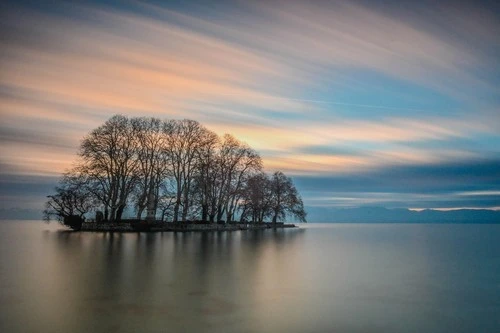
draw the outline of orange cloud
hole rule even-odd
[[[417,151],[397,146],[401,142],[443,139],[465,136],[472,132],[488,130],[488,126],[475,121],[440,119],[407,119],[394,117],[370,121],[338,119],[332,107],[327,119],[318,120],[315,115],[325,107],[299,100],[301,89],[318,87],[315,77],[326,69],[351,68],[369,69],[403,79],[436,87],[453,95],[464,95],[460,89],[464,83],[490,91],[488,84],[471,74],[468,68],[482,63],[482,55],[451,41],[443,35],[435,35],[368,8],[344,3],[325,8],[310,4],[296,3],[283,8],[268,3],[247,4],[262,15],[223,20],[216,22],[148,5],[141,5],[147,13],[141,15],[86,7],[74,7],[82,14],[76,18],[63,18],[51,15],[28,12],[16,18],[5,17],[4,24],[19,35],[7,40],[2,51],[0,84],[6,92],[0,96],[0,108],[3,132],[15,130],[18,136],[34,135],[42,139],[38,143],[33,140],[4,140],[0,146],[3,160],[19,167],[20,172],[46,173],[59,172],[68,166],[82,136],[112,114],[145,115],[169,118],[195,118],[220,134],[229,131],[259,150],[273,150],[279,155],[266,158],[266,166],[298,172],[340,172],[365,168],[396,161],[408,163],[437,161],[441,158],[464,157],[466,152]],[[392,150],[364,151],[361,157],[305,154],[299,148],[316,145],[329,146],[365,143],[389,144]],[[280,114],[280,120],[267,119],[266,113]],[[336,84],[353,84],[341,82],[332,74]],[[64,142],[64,149],[55,142]],[[31,41],[35,30],[36,42]]]

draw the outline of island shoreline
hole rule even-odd
[[[168,222],[145,223],[143,221],[139,222],[83,222],[80,228],[72,228],[76,231],[89,232],[181,232],[204,231],[228,231],[251,230],[282,229],[289,228],[299,228],[295,224],[277,223],[204,223],[182,222],[178,223]]]

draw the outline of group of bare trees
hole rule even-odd
[[[215,222],[240,220],[257,222],[285,220],[288,215],[305,222],[305,214],[302,201],[290,178],[279,171],[270,176],[263,172],[261,157],[251,148],[227,133],[221,138],[194,120],[162,120],[154,118],[130,118],[117,114],[82,139],[77,164],[63,176],[54,194],[49,196],[44,213],[46,219],[55,218],[62,221],[66,216],[77,215],[82,217],[93,211],[105,221],[120,221],[126,207],[134,208],[137,219],[142,219],[146,214],[146,219],[178,221],[199,220]]]

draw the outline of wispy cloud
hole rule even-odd
[[[444,164],[484,158],[499,152],[494,143],[500,144],[498,57],[500,26],[498,15],[476,6],[433,4],[432,9],[413,3],[406,9],[394,6],[385,7],[370,1],[316,3],[254,1],[214,7],[204,3],[160,6],[142,2],[131,2],[121,6],[64,3],[59,7],[41,8],[12,4],[0,13],[2,35],[0,89],[0,160],[3,174],[50,175],[60,172],[71,165],[81,137],[115,113],[166,118],[194,118],[219,133],[231,132],[263,153],[265,165],[270,169],[282,169],[294,175],[313,175],[360,174],[399,166]],[[465,140],[474,141],[474,145],[464,145]]]

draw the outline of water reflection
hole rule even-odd
[[[472,331],[489,331],[500,326],[497,314],[500,309],[499,257],[500,249],[497,239],[500,234],[500,226],[475,226],[484,230],[469,229],[465,226],[420,226],[314,226],[308,229],[191,233],[82,233],[57,230],[52,226],[29,223],[1,225],[0,242],[1,259],[0,302],[0,332],[133,332],[137,331],[270,332],[327,332]]]
[[[245,314],[262,301],[255,298],[259,283],[273,283],[285,277],[272,275],[281,271],[279,265],[272,257],[280,253],[292,255],[296,240],[305,232],[301,230],[266,230],[235,232],[175,233],[77,233],[62,231],[45,234],[44,241],[51,249],[50,256],[62,262],[78,260],[78,267],[71,267],[79,274],[71,275],[73,290],[65,295],[66,299],[72,299],[74,304],[66,309],[64,316],[76,325],[70,329],[96,329],[90,325],[92,318],[98,314],[105,317],[101,323],[108,329],[132,330],[137,329],[137,318],[159,325],[158,329],[167,324],[176,328],[199,331],[216,330],[222,323],[227,330],[236,329],[244,322],[247,328],[253,326]],[[58,286],[67,284],[68,275],[57,271]],[[268,264],[277,265],[278,270],[268,270]],[[67,270],[69,265],[63,264],[58,269]],[[121,323],[116,327],[117,320]]]

